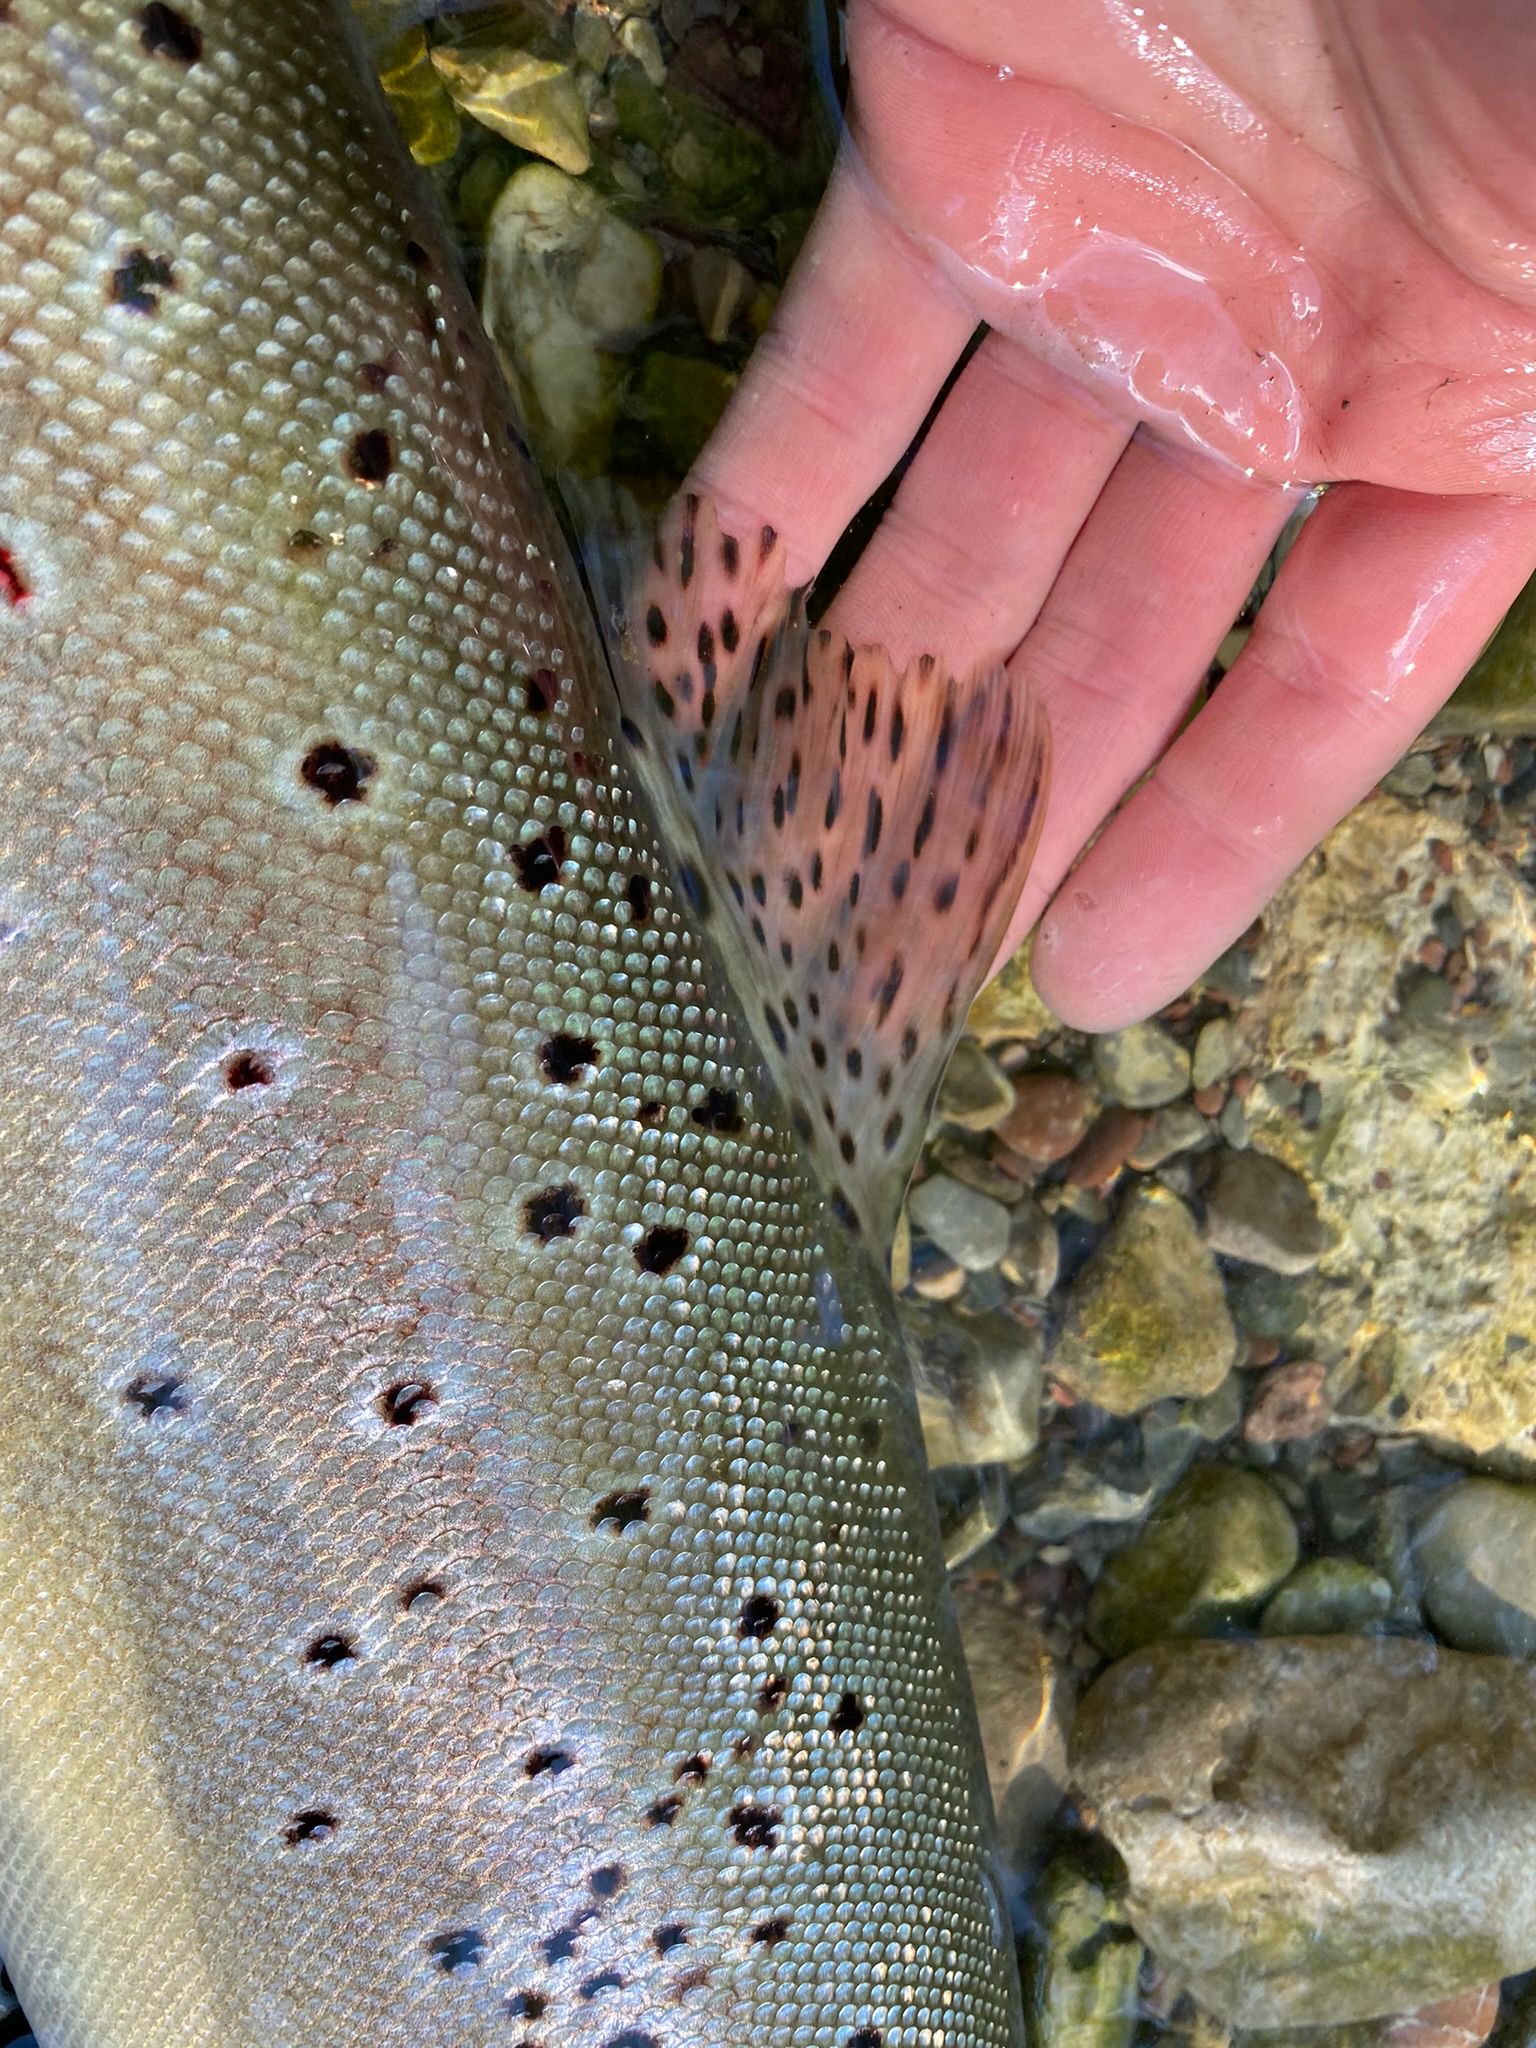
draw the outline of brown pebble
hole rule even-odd
[[[1441,941],[1431,938],[1424,941],[1417,950],[1416,960],[1431,971],[1438,973],[1445,963],[1447,955],[1447,949]]]
[[[1432,881],[1427,881],[1421,885],[1417,897],[1419,904],[1426,906],[1433,904],[1438,893],[1437,885]]]
[[[1377,1169],[1372,1176],[1372,1187],[1379,1192],[1384,1192],[1390,1189],[1393,1185],[1391,1173],[1384,1169]]]
[[[1232,1094],[1240,1100],[1246,1099],[1250,1094],[1255,1084],[1255,1078],[1251,1070],[1241,1069],[1231,1076],[1229,1085]]]
[[[1340,1433],[1330,1448],[1330,1460],[1336,1469],[1347,1470],[1363,1463],[1375,1450],[1376,1438],[1372,1432],[1362,1429],[1352,1429]]]
[[[1388,2020],[1383,2031],[1383,2048],[1479,2048],[1491,2032],[1499,2009],[1500,1986],[1493,1982]]]
[[[1393,1080],[1388,1085],[1388,1091],[1394,1099],[1403,1102],[1407,1102],[1413,1100],[1413,1090],[1409,1084],[1400,1080]]]
[[[1452,848],[1445,842],[1434,837],[1427,843],[1430,856],[1438,870],[1443,874],[1450,875],[1455,871],[1455,857]]]
[[[1246,1351],[1246,1365],[1254,1368],[1272,1365],[1280,1359],[1283,1347],[1279,1339],[1269,1336],[1248,1336]]]
[[[1096,1098],[1091,1090],[1067,1073],[1035,1072],[1016,1075],[1014,1105],[995,1127],[995,1135],[1012,1150],[1037,1166],[1048,1166],[1066,1157],[1081,1141],[1095,1112]]]
[[[1113,1106],[1103,1111],[1067,1162],[1066,1179],[1075,1187],[1102,1190],[1112,1184],[1146,1130],[1149,1120],[1145,1114],[1125,1107]]]
[[[1332,1408],[1325,1389],[1326,1367],[1319,1361],[1300,1361],[1273,1367],[1259,1381],[1243,1424],[1243,1433],[1248,1442],[1266,1444],[1303,1440],[1319,1434],[1331,1420]]]
[[[1210,1084],[1194,1091],[1191,1097],[1192,1103],[1199,1113],[1208,1117],[1218,1116],[1225,1103],[1227,1090],[1223,1084]]]

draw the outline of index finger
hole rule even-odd
[[[884,207],[850,145],[845,145],[819,213],[771,324],[755,351],[715,434],[699,459],[690,485],[716,501],[726,531],[752,532],[768,524],[783,538],[789,579],[802,584],[818,571],[842,531],[905,452],[975,327],[975,317],[942,277],[932,257],[901,230]]]

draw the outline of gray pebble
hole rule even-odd
[[[997,1263],[1007,1247],[1010,1231],[1010,1213],[1003,1204],[947,1174],[934,1175],[913,1190],[908,1204],[913,1224],[967,1271],[977,1272]]]
[[[1312,1270],[1333,1239],[1318,1215],[1305,1182],[1282,1162],[1257,1149],[1222,1154],[1207,1202],[1206,1239],[1217,1252],[1289,1276]]]

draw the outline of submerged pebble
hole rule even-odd
[[[1154,1108],[1170,1102],[1189,1091],[1191,1076],[1190,1054],[1161,1025],[1149,1021],[1099,1036],[1093,1042],[1093,1067],[1104,1094],[1112,1101],[1133,1108]]]

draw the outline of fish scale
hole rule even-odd
[[[0,20],[0,942],[1,1279],[0,1940],[44,2048],[389,2048],[1000,2047],[1017,2039],[1018,2002],[987,1859],[985,1798],[901,1356],[874,1268],[829,1218],[610,740],[603,665],[494,369],[341,8],[308,0],[133,6],[122,0],[11,0]]]

